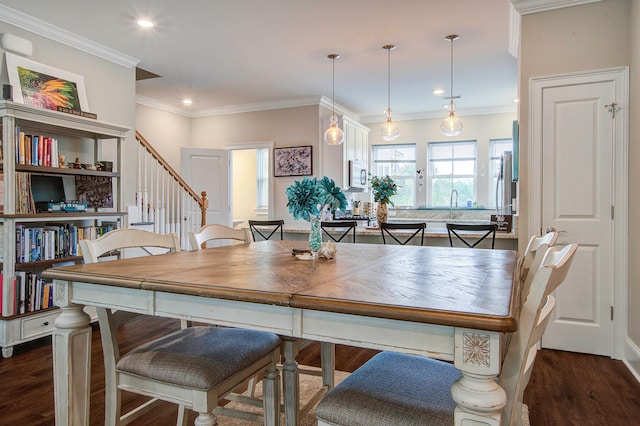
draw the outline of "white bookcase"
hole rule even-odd
[[[121,165],[122,161],[122,143],[129,129],[125,127],[107,123],[77,115],[33,107],[9,101],[0,101],[0,110],[2,167],[0,171],[3,178],[0,184],[0,204],[4,206],[0,218],[0,264],[2,272],[2,315],[0,319],[0,343],[3,357],[11,357],[14,345],[49,335],[59,311],[55,306],[37,310],[38,304],[25,299],[20,307],[20,288],[16,297],[13,288],[16,275],[37,277],[46,269],[61,263],[81,262],[81,254],[61,236],[71,230],[96,236],[96,230],[110,226],[121,227],[124,223]],[[35,176],[52,176],[56,182],[63,181],[66,201],[73,201],[76,197],[76,180],[93,180],[102,182],[102,188],[108,188],[107,193],[111,198],[111,206],[90,207],[85,211],[57,211],[21,209],[18,202],[26,198],[32,187],[19,184],[21,180],[31,180]],[[57,139],[57,153],[65,156],[65,163],[81,163],[76,167],[53,167],[56,161],[35,161],[46,157],[47,147],[40,156],[31,156],[32,161],[21,161],[20,133]],[[41,254],[45,245],[39,237],[29,242],[40,244],[37,256],[24,260],[18,252],[17,245],[28,252],[29,248],[24,248],[17,234],[22,228],[32,228],[33,235],[41,235],[47,225],[49,233],[46,255]],[[113,164],[110,171],[96,170],[92,167],[99,161],[107,161]],[[59,232],[50,233],[56,227],[65,228]]]

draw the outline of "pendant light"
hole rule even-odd
[[[383,125],[380,131],[381,136],[384,141],[392,141],[398,138],[400,133],[400,130],[397,124],[392,122],[392,118],[391,117],[392,111],[390,107],[390,52],[397,46],[389,44],[382,47],[388,51],[388,106],[386,110],[386,121]]]
[[[337,54],[329,54],[327,57],[332,60],[333,77],[332,82],[332,114],[330,120],[330,126],[324,134],[324,141],[329,145],[341,145],[344,141],[344,131],[337,126],[338,119],[335,113],[335,59],[341,57]]]
[[[462,133],[463,128],[463,124],[460,118],[455,116],[455,108],[453,100],[454,99],[453,84],[453,41],[459,39],[459,35],[452,34],[445,37],[445,39],[449,40],[451,45],[451,52],[450,59],[451,63],[450,72],[450,86],[451,90],[450,95],[449,112],[449,116],[443,120],[440,127],[443,134],[447,136],[456,136]]]

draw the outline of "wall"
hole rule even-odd
[[[250,150],[234,150],[232,154],[232,184],[234,189],[232,190],[233,220],[240,220],[261,219],[255,213],[257,194],[256,182],[257,180],[257,166],[256,168],[257,157],[255,148]],[[248,226],[246,222],[241,226]]]
[[[637,26],[631,24],[640,22],[639,0],[605,0],[590,4],[523,16],[521,23],[521,38],[519,91],[520,103],[521,181],[520,206],[522,214],[520,220],[522,235],[531,234],[526,228],[528,222],[527,211],[532,208],[528,201],[528,136],[530,131],[529,120],[529,81],[533,77],[587,70],[632,65],[630,76],[630,116],[629,159],[630,163],[629,188],[629,271],[627,316],[628,340],[627,344],[635,348],[634,354],[628,352],[625,357],[634,357],[637,363],[640,356],[640,278],[640,271],[637,260],[640,256],[638,241],[640,237],[640,227],[636,220],[640,203],[638,191],[634,189],[640,185],[640,173],[632,166],[640,160],[638,124],[640,116],[638,109],[639,96],[637,86],[640,81],[640,75],[638,71],[640,39]],[[525,238],[520,240],[520,249],[526,242]],[[636,374],[640,374],[640,363],[636,367]]]
[[[191,119],[191,146],[195,148],[223,148],[227,145],[257,142],[273,141],[276,148],[281,147],[301,146],[312,145],[313,162],[312,166],[314,176],[319,176],[321,169],[319,160],[322,156],[322,148],[319,144],[320,125],[319,106],[302,107],[197,118]],[[286,205],[287,201],[285,193],[287,187],[301,177],[273,177],[275,198],[273,218],[283,218],[287,224],[296,222],[288,211]]]
[[[472,116],[461,116],[464,127],[461,135],[454,137],[444,136],[440,131],[440,124],[447,114],[444,112],[442,118],[421,120],[401,121],[397,122],[400,128],[400,135],[397,140],[390,142],[383,141],[379,132],[382,123],[368,123],[367,125],[372,129],[369,135],[370,146],[388,144],[416,143],[417,168],[426,170],[427,142],[447,142],[477,140],[477,158],[489,159],[489,140],[494,139],[508,139],[512,137],[513,121],[517,119],[517,113],[510,113],[479,115]],[[477,200],[483,204],[488,203],[490,190],[489,185],[496,185],[488,176],[487,161],[478,162],[478,177]],[[426,189],[417,193],[417,205],[426,205]]]
[[[127,141],[124,145],[125,153],[125,160],[123,166],[123,183],[128,186],[129,178],[127,170],[134,171],[133,165],[127,163],[126,147],[131,145],[130,141],[134,139],[135,118],[135,68],[128,68],[100,58],[11,25],[0,21],[0,33],[10,33],[30,41],[33,45],[33,54],[28,59],[66,71],[84,76],[89,112],[97,114],[98,120],[128,127],[132,129],[127,136]],[[8,83],[4,54],[2,54],[2,83]],[[130,191],[125,190],[125,194],[131,194]],[[5,52],[0,49],[0,54]]]

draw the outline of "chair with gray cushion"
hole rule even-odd
[[[155,340],[144,343],[125,353],[118,347],[117,328],[139,315],[132,313],[97,307],[105,367],[105,425],[125,425],[133,422],[146,412],[153,410],[158,402],[167,401],[179,404],[177,425],[186,425],[185,407],[198,412],[197,425],[216,425],[216,417],[214,413],[219,401],[239,386],[258,374],[264,374],[264,414],[252,414],[253,420],[260,420],[269,425],[276,425],[279,421],[279,375],[276,365],[280,358],[280,337],[268,332],[206,326],[183,328]],[[80,240],[85,263],[94,263],[101,255],[126,247],[159,247],[176,252],[181,251],[176,234],[162,235],[140,230],[120,229],[108,233],[96,240]],[[149,401],[122,415],[121,410],[121,390],[152,397]],[[173,254],[160,254],[168,257]]]
[[[319,426],[358,426],[381,425],[395,426],[450,425],[454,424],[454,412],[456,405],[451,396],[451,385],[461,377],[461,373],[452,364],[424,357],[390,352],[381,352],[367,362],[326,395],[317,407],[316,414]],[[535,271],[530,293],[520,312],[518,330],[512,335],[499,378],[499,383],[506,393],[508,401],[502,411],[502,425],[521,425],[524,390],[529,381],[537,350],[536,345],[543,333],[555,305],[555,298],[550,295],[564,279],[577,248],[575,243],[561,249],[553,247],[547,250],[540,268]]]

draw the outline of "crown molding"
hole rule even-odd
[[[490,115],[508,113],[517,113],[517,105],[515,104],[502,106],[470,109],[456,109],[456,115],[461,117],[468,116]],[[394,114],[394,121],[407,121],[418,120],[439,119],[443,119],[448,115],[446,110],[440,111],[432,111],[407,114]],[[381,114],[380,115],[370,116],[365,116],[361,117],[360,122],[364,124],[369,123],[381,123],[385,121],[385,117]]]
[[[156,109],[190,118],[192,117],[192,112],[186,109],[186,107],[182,108],[176,107],[156,100],[152,98],[140,95],[136,95],[136,104],[138,104],[150,107]]]
[[[568,7],[592,3],[601,1],[603,0],[511,0],[511,2],[520,15],[524,15],[529,14],[547,11]]]
[[[0,21],[28,31],[32,33],[52,40],[112,62],[127,68],[134,67],[141,61],[137,59],[95,42],[36,18],[15,10],[4,5],[0,4]]]

